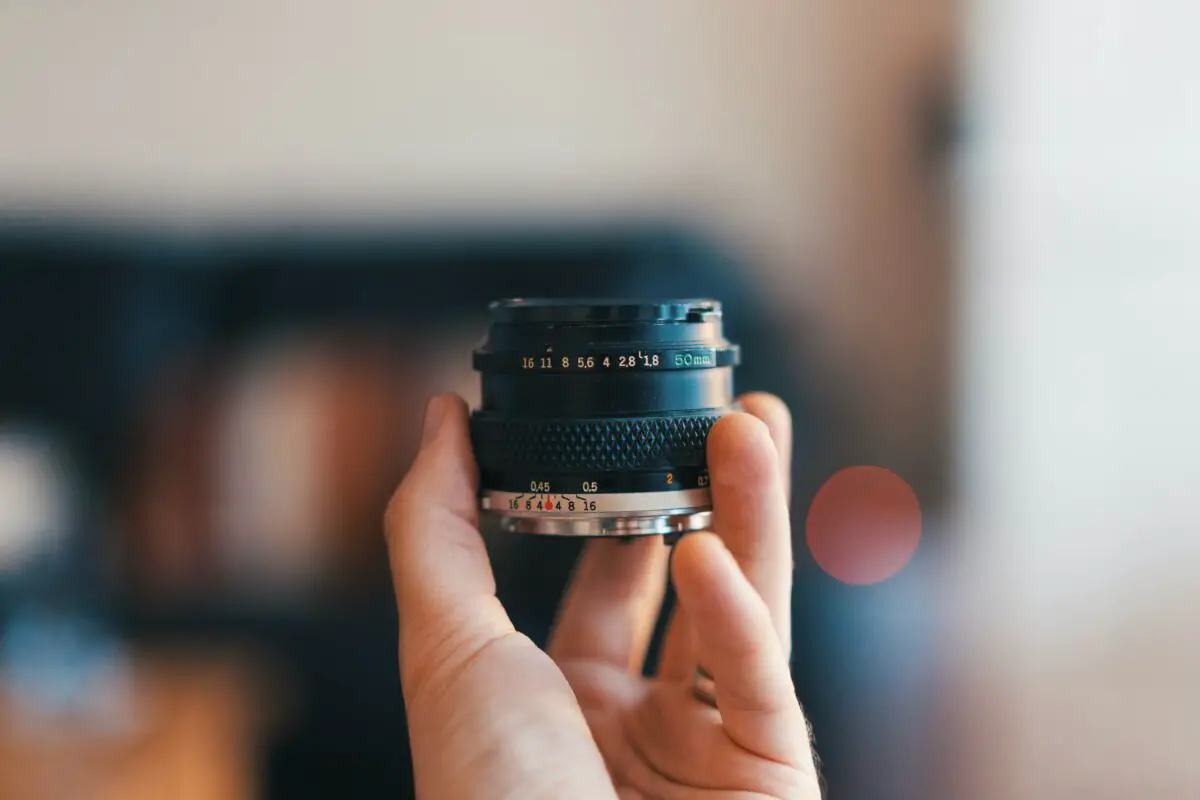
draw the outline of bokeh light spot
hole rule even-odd
[[[815,496],[807,514],[805,539],[816,563],[829,575],[848,584],[865,585],[879,583],[897,574],[915,554],[921,534],[922,521],[920,507],[915,492],[906,481],[888,469],[875,466],[854,466],[840,470],[828,479]]]

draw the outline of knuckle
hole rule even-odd
[[[755,415],[780,425],[791,425],[791,412],[787,405],[778,396],[765,392],[752,392],[745,397],[746,404],[758,410]]]

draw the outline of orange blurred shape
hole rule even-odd
[[[847,584],[868,585],[884,581],[898,573],[914,555],[920,539],[922,522],[920,506],[915,493],[909,484],[890,470],[874,466],[854,466],[840,470],[827,480],[815,496],[808,512],[806,524],[806,541],[816,563],[829,575]]]

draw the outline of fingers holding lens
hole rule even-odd
[[[749,582],[762,598],[768,608],[776,633],[785,653],[790,649],[791,589],[793,567],[791,534],[786,487],[780,471],[781,454],[772,440],[770,428],[761,420],[748,414],[736,413],[722,418],[713,428],[708,441],[708,455],[713,501],[713,527]]]
[[[777,454],[781,480],[785,490],[785,496],[790,495],[793,434],[792,417],[785,403],[776,396],[761,392],[755,392],[742,395],[737,402],[745,412],[760,420],[766,425]]]
[[[778,623],[777,629],[786,650],[790,642],[791,535],[787,513],[792,437],[791,415],[783,401],[767,393],[750,393],[738,399],[746,413],[732,415],[734,422],[719,421],[709,441],[709,461],[714,483],[714,512],[718,519],[714,527],[734,552],[756,588],[772,599],[767,603]],[[658,676],[672,680],[691,680],[695,666],[693,635],[684,610],[677,606],[672,611],[659,659]],[[758,529],[753,515],[770,504],[775,511],[765,517],[770,524]],[[737,442],[748,426],[752,437],[751,441]],[[777,477],[773,480],[769,470],[772,457],[778,469]],[[763,442],[761,435],[764,426],[770,442]],[[778,563],[768,563],[773,557]]]

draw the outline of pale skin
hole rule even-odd
[[[730,413],[713,427],[708,446],[714,508],[714,531],[685,536],[671,557],[661,538],[588,541],[566,594],[546,653],[516,631],[495,593],[495,580],[478,527],[476,468],[470,447],[465,403],[453,396],[436,397],[428,406],[421,452],[389,505],[385,525],[400,619],[400,665],[418,795],[424,798],[578,798],[745,800],[756,797],[818,800],[820,794],[806,723],[788,672],[792,559],[786,485],[791,443],[790,417],[780,400],[766,395],[748,395],[741,400],[745,413]],[[643,662],[669,577],[680,600],[669,626],[655,677],[643,677]],[[693,696],[692,677],[699,663],[714,677],[717,709]]]

